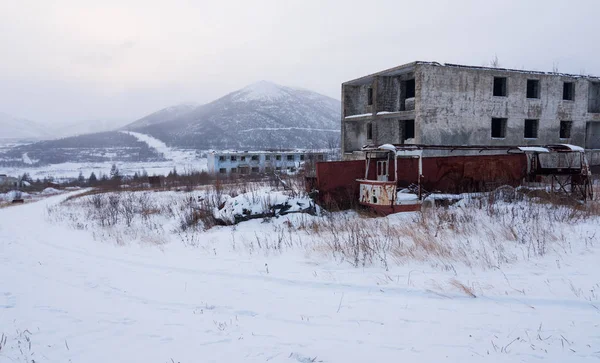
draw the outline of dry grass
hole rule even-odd
[[[280,253],[289,249],[301,249],[356,266],[403,264],[419,261],[444,270],[453,270],[456,263],[471,267],[496,268],[523,258],[528,259],[543,256],[552,251],[570,252],[572,243],[594,244],[596,236],[584,236],[580,230],[575,235],[574,224],[589,221],[598,222],[600,214],[600,202],[594,201],[582,204],[537,190],[503,188],[482,197],[464,199],[451,206],[425,208],[419,213],[377,218],[368,213],[344,212],[328,213],[320,217],[301,215],[281,221],[265,219],[269,223],[251,235],[240,236],[236,239],[232,228],[231,247],[235,250],[241,246],[250,253]],[[245,192],[254,203],[264,203],[261,190],[274,181],[239,181],[217,182],[193,193],[175,193],[167,200],[155,197],[163,195],[149,190],[134,192],[128,190],[108,193],[104,190],[93,190],[66,201],[64,205],[50,210],[50,214],[79,229],[93,229],[97,235],[120,241],[137,239],[156,244],[165,244],[170,234],[176,234],[184,245],[200,246],[204,243],[202,233],[219,223],[212,211],[221,208],[227,195],[232,198]],[[302,193],[293,182],[285,182],[293,189],[290,193]],[[165,221],[174,222],[170,230],[165,230]]]
[[[473,288],[467,286],[456,279],[451,279],[449,283],[460,291],[473,298],[474,298],[478,297],[474,294]]]

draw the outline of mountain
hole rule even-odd
[[[118,161],[135,162],[142,162],[161,161],[165,158],[153,147],[131,135],[121,132],[111,131],[68,137],[59,139],[40,141],[33,143],[14,146],[5,150],[0,150],[0,167],[22,167],[28,164],[44,165],[70,162],[81,163]]]
[[[0,139],[25,140],[33,140],[51,137],[51,132],[44,126],[33,121],[17,117],[0,112]]]
[[[238,90],[205,105],[187,108],[176,107],[162,110],[128,125],[125,129],[150,135],[163,141],[170,146],[200,149],[228,149],[303,148],[323,148],[339,140],[339,124],[341,105],[340,101],[308,90],[288,87],[265,81],[261,81]]]
[[[104,119],[100,120],[87,120],[56,125],[52,126],[49,131],[53,138],[61,138],[89,134],[105,132],[116,130],[120,128],[127,123],[126,121],[109,119]]]
[[[194,103],[185,103],[179,105],[171,106],[155,112],[140,119],[124,127],[125,129],[130,130],[138,129],[162,123],[176,121],[181,118],[190,113],[201,105]]]

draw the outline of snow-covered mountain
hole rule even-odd
[[[127,123],[126,121],[109,119],[103,119],[101,120],[86,120],[62,124],[54,125],[49,130],[53,138],[59,138],[96,133],[112,131],[118,129]]]
[[[184,103],[177,105],[173,106],[162,109],[144,117],[126,126],[127,129],[137,129],[154,125],[167,122],[175,121],[183,117],[191,112],[201,105],[200,104],[192,103]]]
[[[34,140],[47,138],[52,136],[50,130],[46,127],[33,121],[26,119],[17,117],[0,112],[0,139],[23,140]]]
[[[56,123],[48,125],[43,125],[34,121],[17,117],[0,112],[0,140],[15,140],[32,141],[45,140],[76,136],[116,130],[127,123],[122,120],[87,120],[75,122],[60,123]]]
[[[288,87],[265,81],[261,81],[238,90],[205,105],[194,107],[185,107],[177,106],[162,110],[128,125],[125,129],[151,135],[172,146],[201,149],[219,148],[255,149],[268,148],[322,148],[339,138],[340,101],[308,90]]]

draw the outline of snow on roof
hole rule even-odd
[[[592,75],[586,75],[574,74],[555,72],[549,72],[530,70],[521,70],[508,68],[504,68],[481,66],[474,66],[455,64],[448,63],[426,62],[417,62],[417,64],[428,64],[437,66],[448,67],[462,68],[478,70],[495,71],[501,71],[514,73],[533,74],[542,75],[559,76],[575,78],[583,78],[600,79],[600,77]]]
[[[487,71],[506,72],[526,74],[530,74],[556,76],[575,78],[585,78],[595,80],[600,80],[600,77],[592,75],[582,75],[554,72],[549,72],[530,70],[522,70],[506,68],[502,68],[482,66],[473,66],[447,63],[443,63],[432,61],[415,61],[368,75],[344,82],[344,84],[353,85],[359,85],[367,83],[376,76],[394,76],[411,72],[418,65],[426,65],[442,67],[451,67]]]
[[[345,117],[345,119],[349,119],[365,117],[370,116],[373,114],[371,113],[367,113],[363,114],[360,114],[348,116]]]
[[[217,155],[232,154],[240,155],[247,154],[251,155],[262,154],[274,154],[272,155],[279,154],[321,154],[329,152],[329,150],[323,149],[312,150],[300,149],[292,149],[288,150],[255,150],[249,151],[227,150],[215,150],[209,151],[209,154]]]
[[[541,147],[529,146],[525,146],[523,147],[518,147],[519,150],[526,152],[532,152],[545,153],[549,153],[549,151],[547,148]]]
[[[397,147],[391,144],[383,144],[378,147],[378,149],[390,151],[395,152]]]
[[[582,152],[586,151],[582,147],[570,144],[558,144],[564,146],[568,148],[572,151]]]

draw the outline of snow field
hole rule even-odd
[[[190,193],[164,192],[123,192],[120,198],[148,196],[147,218],[136,214],[129,227],[122,213],[116,223],[103,226],[93,213],[94,194],[61,203],[66,196],[55,196],[39,202],[0,210],[0,276],[9,276],[0,287],[0,328],[8,337],[0,354],[0,361],[105,361],[212,362],[234,361],[267,362],[461,361],[528,362],[593,362],[600,358],[600,283],[597,260],[599,219],[596,210],[549,204],[523,198],[471,199],[449,207],[379,218],[366,218],[354,212],[325,213],[321,216],[298,214],[249,221],[231,226],[190,226],[183,231],[177,213],[202,200],[216,197],[211,189]],[[261,187],[245,192],[219,191],[231,199],[261,202]],[[144,238],[159,231],[163,239],[157,244]],[[23,223],[37,225],[36,229],[22,230]]]

